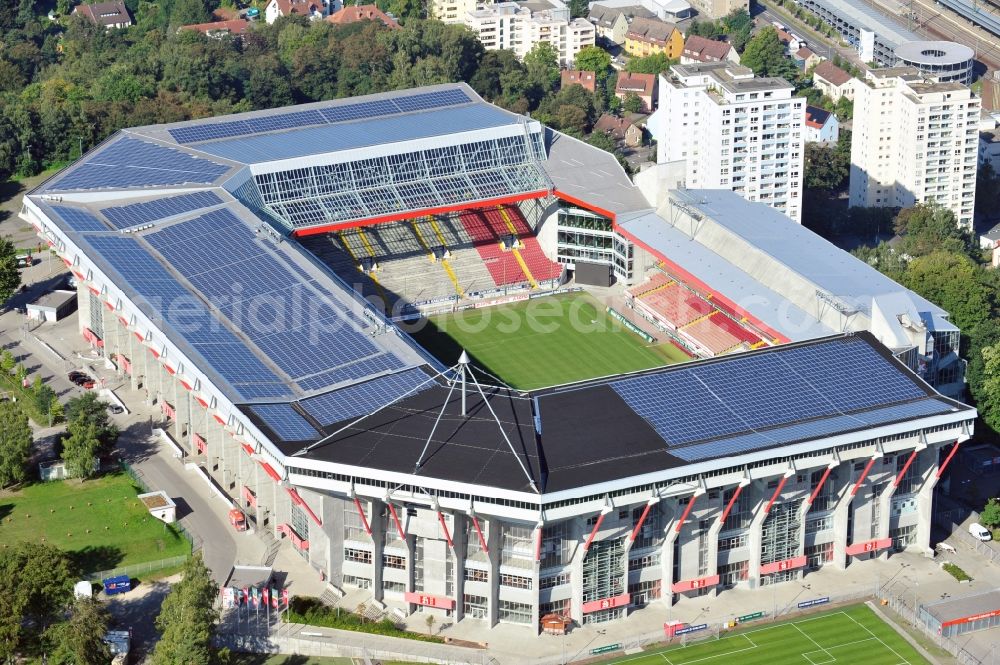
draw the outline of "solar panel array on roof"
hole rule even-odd
[[[109,227],[93,214],[86,210],[59,205],[52,205],[51,207],[64,222],[73,230],[77,232],[100,232],[109,231]]]
[[[154,221],[200,209],[206,207],[222,204],[223,200],[216,194],[210,191],[203,191],[194,193],[167,197],[147,202],[105,208],[100,211],[117,229],[123,229],[150,223]]]
[[[296,412],[290,404],[261,404],[250,407],[250,410],[260,418],[282,439],[286,441],[303,441],[318,438],[318,433],[303,416]]]
[[[926,398],[915,401],[898,404],[849,415],[838,415],[804,423],[769,429],[761,432],[752,432],[714,441],[669,448],[672,455],[689,462],[732,454],[738,454],[782,444],[818,438],[844,432],[952,411],[953,407],[933,398]]]
[[[207,362],[214,370],[228,382],[247,400],[289,396],[289,391],[278,376],[259,360],[244,343],[209,313],[207,309],[132,237],[113,235],[109,236],[87,236],[86,240],[124,279],[146,302],[151,316],[159,316],[175,330],[183,330],[183,337]]]
[[[86,156],[86,160],[47,186],[47,190],[61,191],[66,190],[118,189],[167,185],[194,184],[211,184],[229,170],[228,166],[153,143],[129,138],[122,138],[94,154]]]
[[[675,446],[804,421],[809,419],[839,415],[925,397],[926,393],[918,384],[861,339],[844,338],[840,342],[784,349],[779,353],[759,353],[731,359],[724,363],[695,364],[690,367],[618,381],[611,384],[615,391],[664,438],[673,453]],[[866,376],[865,383],[858,385],[857,376]]]
[[[365,382],[353,385],[325,394],[305,399],[300,402],[302,408],[319,422],[328,425],[367,414],[404,396],[413,393],[422,383],[428,387],[434,385],[428,381],[429,377],[419,369],[415,368],[401,372],[384,376]]]
[[[368,337],[349,325],[342,308],[302,284],[262,243],[248,227],[227,209],[218,209],[145,236],[146,240],[211,303],[232,322],[272,361],[307,390],[324,387],[334,382],[363,377],[373,372],[401,368],[405,365],[393,355],[382,353]]]
[[[451,89],[404,97],[341,105],[316,110],[294,111],[287,113],[219,123],[209,123],[169,129],[169,133],[178,143],[187,144],[223,138],[230,138],[309,126],[368,119],[467,103],[471,100],[462,89]]]

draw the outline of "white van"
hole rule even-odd
[[[992,536],[991,532],[979,523],[972,523],[969,527],[970,534],[981,541],[987,542],[992,540]]]

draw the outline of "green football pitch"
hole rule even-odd
[[[927,665],[927,661],[907,642],[865,605],[856,605],[841,610],[790,622],[762,626],[721,637],[693,643],[688,646],[675,646],[623,657],[610,662],[616,664],[641,665],[729,665],[736,663],[743,665]]]
[[[433,316],[420,322],[423,327],[412,332],[418,342],[447,365],[455,364],[462,348],[468,351],[474,364],[499,378],[514,388],[527,390],[656,367],[688,360],[687,356],[670,342],[650,344],[607,314],[604,307],[588,294],[579,292]]]

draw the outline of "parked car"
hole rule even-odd
[[[84,372],[77,370],[73,370],[68,373],[68,379],[73,383],[78,386],[88,390],[94,388],[96,384],[95,380]]]
[[[970,534],[981,541],[987,542],[992,540],[992,533],[984,526],[978,523],[972,523],[969,527]]]
[[[119,415],[124,413],[124,409],[120,406],[116,404],[109,404],[107,408],[108,412],[114,415]]]

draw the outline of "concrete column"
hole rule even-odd
[[[570,616],[576,622],[582,625],[583,619],[582,605],[583,601],[583,565],[586,555],[583,546],[586,537],[585,520],[579,517],[572,520],[568,537],[576,544],[570,564],[571,572],[571,585],[572,592],[570,608]]]
[[[323,532],[327,541],[326,561],[318,561],[325,572],[329,583],[338,588],[342,588],[343,582],[344,518],[345,510],[349,509],[354,510],[353,502],[350,498],[335,497],[325,493],[321,495],[320,510],[320,515],[323,522]]]
[[[711,521],[711,525],[708,532],[708,550],[707,554],[708,558],[708,563],[707,576],[713,576],[718,574],[719,533],[721,532],[722,524],[718,518],[721,513],[721,509],[716,511],[717,515]],[[718,585],[711,587],[709,595],[714,599],[718,594]]]
[[[847,530],[853,497],[849,494],[853,484],[852,475],[854,460],[849,460],[838,465],[832,472],[828,482],[837,482],[836,495],[838,499],[833,512],[833,558],[831,563],[841,571],[847,567],[847,558],[846,549],[850,535]]]
[[[481,527],[483,522],[488,523],[488,530],[486,539],[489,551],[490,574],[489,579],[490,592],[489,599],[489,626],[494,628],[499,622],[499,570],[502,557],[501,551],[502,543],[500,531],[501,521],[492,519],[486,520],[480,517]]]
[[[873,501],[878,501],[879,509],[879,526],[875,539],[883,539],[889,537],[891,518],[891,504],[895,488],[893,482],[895,476],[893,474],[888,480],[885,487],[878,497],[873,497]],[[888,548],[879,552],[877,557],[886,560],[889,558],[892,549]]]
[[[375,600],[382,601],[384,595],[382,586],[383,578],[383,557],[385,541],[385,523],[382,515],[384,504],[381,500],[372,499],[370,511],[369,521],[372,532],[373,549],[372,564],[372,595]]]
[[[920,452],[915,460],[914,465],[920,464],[920,489],[917,495],[917,508],[918,516],[915,545],[925,551],[931,547],[931,532],[933,524],[933,498],[934,490],[939,480],[936,475],[939,467],[939,458],[941,449],[955,444],[946,444],[935,446],[930,446],[925,450]]]
[[[82,335],[84,328],[90,326],[90,290],[84,285],[82,281],[78,281],[77,288],[78,324],[78,335]]]
[[[748,580],[753,588],[760,585],[761,554],[763,531],[762,527],[767,516],[764,511],[766,503],[771,498],[764,481],[756,480],[744,489],[744,493],[752,490],[753,504],[753,517],[748,528],[748,540],[750,555],[748,562]]]
[[[467,533],[469,526],[469,520],[464,514],[454,513],[452,538],[454,545],[455,562],[454,571],[455,577],[454,584],[456,604],[455,613],[455,622],[461,621],[464,617],[464,590],[466,554],[468,550],[467,545]]]

